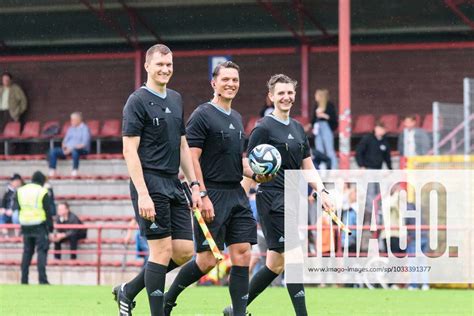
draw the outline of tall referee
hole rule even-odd
[[[157,44],[148,49],[144,66],[147,72],[147,83],[131,94],[123,110],[123,153],[131,179],[130,188],[132,202],[141,234],[146,237],[149,247],[149,258],[145,267],[135,279],[114,288],[114,294],[118,304],[120,315],[130,315],[135,305],[134,298],[145,286],[148,294],[151,315],[163,315],[163,299],[166,273],[189,260],[193,254],[192,228],[191,215],[178,176],[180,164],[187,179],[191,181],[193,206],[200,208],[199,184],[196,180],[190,152],[185,135],[181,94],[166,87],[173,73],[173,62],[172,53],[166,45]]]
[[[309,142],[301,124],[290,117],[290,111],[295,100],[297,82],[285,75],[279,74],[271,77],[268,83],[268,95],[274,104],[275,110],[269,115],[263,118],[254,129],[250,135],[248,149],[249,154],[258,144],[271,144],[280,152],[282,159],[282,164],[275,178],[271,181],[260,185],[256,197],[258,214],[268,248],[265,266],[254,275],[250,283],[249,290],[248,305],[283,271],[285,257],[284,248],[285,241],[284,222],[285,217],[284,204],[284,170],[299,169],[316,170],[311,159]],[[303,284],[286,284],[295,312],[297,316],[307,315],[305,300],[305,293]],[[323,208],[332,207],[330,199],[319,176],[316,183],[309,183],[312,188],[321,194]],[[224,315],[235,315],[235,306],[229,306],[224,309]]]

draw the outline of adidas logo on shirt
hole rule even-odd
[[[235,128],[232,123],[229,125],[229,129],[235,129]]]
[[[305,297],[305,292],[302,290],[298,292],[294,297],[295,298]]]
[[[291,134],[291,133],[288,135],[288,139],[294,139],[294,138]]]
[[[155,296],[156,298],[156,296],[160,297],[158,296],[163,296],[163,292],[158,289],[156,290],[150,294],[148,295],[151,296]]]
[[[165,112],[166,113],[172,113],[168,107],[166,107]]]

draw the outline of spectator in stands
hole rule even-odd
[[[132,218],[129,223],[129,229],[127,229],[127,233],[123,240],[125,247],[126,248],[132,238],[132,234],[134,234],[135,238],[135,248],[137,253],[136,257],[138,258],[142,258],[144,259],[143,266],[145,266],[148,260],[148,255],[149,249],[147,241],[142,235],[141,237],[140,231],[138,228],[138,224],[135,218]],[[139,254],[141,253],[147,253],[145,254]]]
[[[334,145],[334,136],[333,132],[338,128],[338,117],[335,106],[330,100],[329,91],[326,89],[318,89],[315,93],[315,99],[316,103],[311,123],[313,124],[313,132],[315,135],[315,144],[316,150],[328,156],[331,160],[331,167],[336,170],[337,167],[337,160]]]
[[[81,239],[85,239],[87,236],[87,229],[69,229],[59,228],[53,236],[54,247],[55,251],[60,251],[62,243],[69,242],[71,251],[76,251],[78,248],[78,243]],[[70,210],[69,204],[65,201],[58,204],[57,213],[56,224],[83,225],[82,221],[73,213]],[[61,253],[55,253],[54,258],[60,260],[61,258]],[[77,256],[74,252],[71,255],[71,260],[76,260]]]
[[[404,128],[398,139],[398,150],[401,156],[411,156],[426,155],[430,148],[430,140],[427,132],[421,128],[416,127],[416,115],[408,115],[403,119]]]
[[[265,104],[262,108],[259,114],[262,118],[272,113],[274,109],[274,107],[273,102],[269,99],[268,94],[266,97]]]
[[[364,136],[359,143],[356,148],[356,161],[360,168],[365,169],[382,169],[383,162],[385,162],[388,169],[392,169],[391,160],[390,150],[390,146],[388,141],[385,137],[386,131],[384,124],[378,121],[375,125],[373,133]]]
[[[17,189],[16,199],[15,202],[19,209],[19,220],[23,237],[23,253],[21,267],[21,284],[28,284],[29,267],[36,248],[37,252],[37,263],[39,280],[39,284],[49,284],[46,273],[47,254],[49,247],[49,235],[53,230],[53,222],[50,210],[50,204],[48,190],[43,187],[46,180],[46,176],[38,170],[32,175],[32,182]]]
[[[78,112],[75,112],[70,115],[71,127],[68,129],[62,144],[61,148],[57,147],[50,150],[49,155],[49,169],[50,167],[49,176],[56,176],[56,171],[57,159],[60,158],[64,159],[71,154],[73,161],[73,168],[71,174],[74,177],[78,175],[79,159],[80,155],[87,155],[90,150],[90,145],[91,137],[89,129],[83,121],[82,113]]]
[[[0,130],[4,131],[3,129],[6,123],[12,120],[15,121],[20,121],[20,117],[27,109],[27,99],[22,89],[18,84],[12,83],[12,75],[8,72],[4,72],[2,75],[2,86],[0,86]]]
[[[18,188],[23,185],[23,181],[21,176],[16,173],[10,178],[10,182],[7,186],[5,194],[3,196],[0,206],[0,224],[18,224],[18,210],[17,206],[15,202],[15,195]],[[1,232],[6,235],[9,231],[5,230]]]

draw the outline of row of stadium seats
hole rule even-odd
[[[49,177],[51,180],[51,178],[57,180],[127,180],[130,178],[129,176],[124,174],[125,175],[79,175],[75,176],[65,175],[57,175],[53,177]],[[3,175],[0,176],[0,181],[7,181],[9,180],[11,176]],[[31,180],[31,176],[26,176],[22,177],[25,181]]]
[[[71,125],[69,121],[65,122],[60,129],[58,134],[54,135],[48,134],[48,130],[55,126],[61,127],[60,121],[54,120],[43,123],[40,129],[40,121],[30,121],[26,122],[22,131],[21,128],[20,122],[11,122],[7,123],[2,134],[0,135],[0,139],[40,139],[63,138]],[[121,125],[120,120],[114,119],[105,120],[101,127],[99,120],[90,120],[85,122],[89,128],[92,137],[98,137],[102,138],[113,137],[121,137]]]
[[[374,114],[362,114],[354,117],[352,121],[352,135],[357,136],[372,132],[377,119],[384,124],[388,134],[397,135],[403,130],[403,119],[397,114],[385,114],[381,115],[377,118]],[[415,114],[417,127],[420,127],[424,129],[428,132],[433,132],[433,115],[429,113],[424,116],[423,121],[420,114]],[[245,128],[245,132],[248,136],[252,130],[260,118],[261,117],[250,117]],[[293,118],[300,122],[304,126],[310,122],[309,119],[302,116],[294,116]]]
[[[27,161],[34,160],[44,160],[47,158],[45,154],[33,154],[25,155],[27,154],[23,155],[0,155],[0,160],[29,160]],[[121,154],[87,154],[89,155],[82,156],[81,159],[84,160],[102,160],[119,159],[123,159],[123,155]],[[66,158],[71,160],[71,157]]]
[[[62,260],[48,259],[48,266],[60,266],[83,267],[96,267],[98,262],[94,261],[70,260]],[[123,261],[108,261],[100,260],[100,267],[124,267],[122,266],[131,267],[143,267],[143,260],[137,260],[129,261],[131,260]],[[20,266],[22,260],[18,259],[0,259],[0,265],[7,266]],[[36,260],[34,259],[31,264],[32,266],[36,265]]]

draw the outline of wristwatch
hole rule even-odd
[[[200,185],[199,181],[195,180],[196,181],[192,181],[189,186],[191,187],[189,188],[191,188],[196,185],[199,186],[200,186]]]
[[[317,199],[318,193],[319,192],[314,191],[312,194],[313,198],[316,199]],[[329,190],[328,192],[325,187],[324,189],[320,191],[320,193],[325,192],[323,193],[329,194]]]
[[[200,191],[200,197],[203,198],[207,196],[208,196],[208,195],[207,191],[203,190],[205,191]]]

